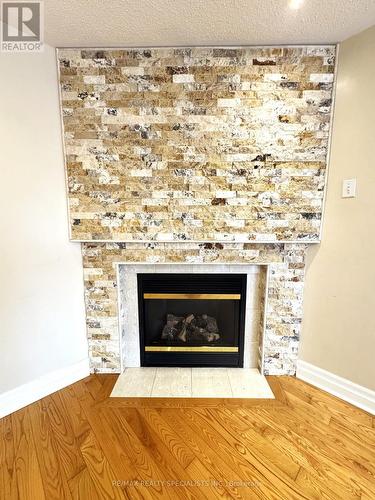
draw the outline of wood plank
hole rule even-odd
[[[351,425],[360,425],[365,426],[371,429],[372,425],[372,416],[368,413],[353,406],[321,390],[319,390],[311,385],[290,377],[286,377],[282,381],[282,386],[284,390],[290,394],[292,394],[301,400],[307,398],[310,406],[310,410],[319,412],[322,414],[328,414],[349,423]]]
[[[97,376],[102,383],[102,387],[96,397],[96,401],[102,401],[110,397],[110,395],[117,380],[119,376],[118,374],[106,374],[102,377],[97,375]]]
[[[212,418],[202,415],[190,410],[184,410],[184,417],[189,419],[189,425],[193,424],[195,430],[202,429],[202,434],[207,436],[209,440],[214,442],[219,448],[221,453],[229,448],[237,451],[250,467],[257,471],[257,480],[277,488],[278,495],[291,499],[298,499],[309,498],[295,486],[293,479],[289,476],[274,463],[270,461],[270,450],[262,454],[251,445],[255,442],[244,439],[234,430],[220,424],[216,418],[214,423]],[[292,469],[292,475],[294,476],[296,472],[293,462],[289,462]],[[225,440],[224,444],[220,440]]]
[[[5,498],[10,499],[16,499],[18,495],[16,479],[14,475],[14,462],[15,458],[12,425],[12,419],[10,415],[0,419],[0,491]]]
[[[98,403],[98,407],[102,405],[106,408],[110,408],[119,409],[127,407],[140,408],[177,408],[216,407],[238,407],[247,408],[258,407],[260,408],[271,407],[275,408],[283,406],[277,400],[273,399],[216,398],[155,398],[148,398],[142,397],[138,398],[128,397],[124,398],[118,397],[114,397]]]
[[[243,498],[235,487],[232,494],[221,484],[221,479],[226,476],[226,471],[231,471],[224,461],[211,449],[207,449],[206,443],[204,441],[199,435],[194,435],[190,428],[178,420],[179,415],[176,410],[158,410],[164,420],[168,423],[173,426],[175,430],[192,451],[196,457],[194,461],[194,465],[188,467],[190,472],[206,471],[205,476],[206,478],[207,470],[210,478],[218,484],[217,489],[219,496],[226,498],[228,495],[237,498]],[[256,498],[260,498],[258,495]]]
[[[289,427],[295,432],[319,446],[319,449],[332,458],[337,458],[342,464],[347,466],[358,474],[371,481],[375,481],[375,466],[374,462],[375,452],[375,447],[371,444],[364,442],[359,446],[341,433],[335,431],[331,423],[327,426],[317,422],[312,425],[311,423],[307,424],[304,419],[296,412],[294,412],[294,419],[293,426]],[[279,415],[283,416],[287,413],[281,410]]]
[[[41,473],[42,482],[45,495],[48,500],[56,500],[71,499],[70,490],[64,474],[62,474],[60,469],[61,465],[57,454],[55,444],[53,440],[51,428],[48,415],[46,411],[42,406],[41,402],[40,401],[29,407],[33,440]]]
[[[180,437],[168,423],[163,420],[157,410],[153,409],[143,409],[141,412],[142,417],[149,425],[153,435],[160,436],[160,439],[168,449],[173,457],[180,465],[184,470],[195,458],[194,453],[186,445]]]
[[[185,494],[178,489],[171,491],[165,486],[168,480],[175,479],[175,476],[169,477],[168,472],[164,468],[160,467],[160,463],[155,462],[153,458],[153,450],[148,448],[146,442],[144,446],[142,440],[138,438],[135,431],[121,415],[120,410],[114,410],[112,419],[107,413],[104,417],[109,425],[115,428],[117,438],[126,452],[137,471],[137,475],[140,480],[149,482],[153,484],[158,481],[157,490],[155,485],[156,495],[160,494],[164,495],[168,498],[174,498],[178,497],[185,498],[189,498],[188,492]]]
[[[0,421],[0,497],[6,499],[80,499],[123,498],[152,500],[156,498],[190,499],[233,498],[275,500],[311,499],[342,500],[372,500],[375,496],[375,436],[374,417],[292,377],[269,377],[270,386],[276,396],[275,400],[249,399],[109,398],[117,374],[90,376]]]
[[[202,410],[198,412],[205,420],[209,421],[212,426],[217,426],[219,425],[229,431],[233,436],[242,441],[245,446],[256,452],[258,457],[263,457],[272,463],[274,469],[281,471],[293,480],[295,479],[300,469],[300,465],[287,455],[279,450],[269,441],[260,434],[248,427],[245,431],[242,426],[243,422],[237,416],[237,412],[232,410],[230,419],[227,418],[228,414],[221,409],[213,410]],[[220,428],[217,429],[220,433]]]
[[[60,391],[60,396],[64,407],[65,413],[69,419],[69,421],[75,437],[78,438],[84,434],[88,433],[90,429],[86,416],[82,407],[77,397],[73,386],[69,386],[64,389]]]
[[[341,486],[338,493],[331,489],[333,481],[325,475],[324,470],[320,470],[320,462],[310,455],[301,450],[298,440],[291,439],[285,428],[277,429],[268,425],[266,421],[261,419],[260,414],[264,412],[260,410],[254,410],[253,412],[237,411],[236,414],[237,418],[243,420],[243,426],[250,426],[253,430],[261,435],[274,445],[281,452],[297,463],[301,467],[297,475],[296,481],[300,486],[303,491],[307,491],[314,499],[316,496],[316,491],[321,491],[321,498],[325,497],[338,500],[343,498],[342,494],[346,491]],[[307,480],[306,489],[302,483],[303,476]],[[233,413],[228,408],[227,413]],[[301,475],[301,468],[304,471]],[[232,418],[229,414],[228,419]]]
[[[59,457],[61,466],[68,481],[86,467],[79,448],[79,443],[75,436],[67,414],[61,400],[59,392],[57,392],[48,397],[41,400],[43,411],[47,412],[57,453]]]
[[[185,419],[185,414],[186,410],[179,410],[161,409],[159,413],[169,422],[173,422],[174,427],[180,435],[194,451],[198,459],[217,481],[221,481],[224,477],[229,481],[250,481],[254,483],[259,483],[260,475],[258,470],[244,459],[237,449],[231,447],[219,436],[201,426],[196,426],[193,421]],[[260,484],[260,488],[252,491],[255,498],[260,498],[279,499],[280,497],[276,488],[271,484],[265,484],[266,482]],[[234,488],[230,490],[224,486],[223,487],[226,491],[237,498],[245,498],[248,491],[242,492],[242,488]]]
[[[71,491],[71,495],[73,500],[84,500],[88,499],[91,500],[102,500],[103,498],[99,491],[97,490],[89,473],[86,468],[81,471],[69,481],[69,486]]]
[[[301,449],[305,457],[309,459],[312,468],[316,467],[319,473],[319,476],[325,479],[327,487],[333,490],[336,494],[342,498],[354,500],[361,496],[362,491],[367,491],[368,482],[362,481],[362,489],[359,487],[354,475],[347,468],[337,457],[333,456],[325,450],[321,450],[317,441],[312,441],[302,434],[298,432],[298,422],[294,416],[287,411],[278,411],[277,419],[266,410],[258,411],[258,417],[270,426],[285,433],[288,439],[293,442]]]
[[[195,498],[193,490],[190,486],[192,479],[186,470],[186,466],[191,462],[194,456],[186,446],[156,412],[152,413],[148,410],[148,415],[144,415],[144,411],[135,409],[127,409],[120,412],[137,436],[142,445],[147,447],[153,459],[168,479],[169,484],[173,485],[173,491],[176,496],[183,498]],[[178,484],[182,482],[182,487]]]
[[[346,471],[351,484],[354,489],[358,488],[360,481],[363,493],[367,492],[375,497],[375,468],[373,463],[364,459],[363,456],[358,455],[348,441],[341,441],[337,435],[333,435],[328,428],[326,434],[318,433],[311,429],[311,426],[302,421],[295,421],[293,427],[293,431],[314,447],[319,449],[320,456],[330,461],[335,471],[339,467]]]
[[[121,439],[119,431],[119,422],[113,414],[113,410],[106,410],[110,414],[108,418],[104,418],[104,414],[102,409],[90,410],[89,403],[85,409],[90,425],[99,443],[104,454],[109,462],[118,481],[128,482],[133,484],[124,486],[125,491],[130,495],[135,495],[139,493],[140,497],[152,500],[156,496],[163,493],[162,488],[158,485],[153,488],[144,487],[139,480],[143,478],[139,473],[133,461]]]
[[[122,500],[128,496],[122,492],[120,487],[114,485],[117,479],[112,470],[108,462],[96,440],[93,433],[91,431],[81,445],[80,449],[90,475],[96,489],[102,497],[111,500]]]
[[[102,399],[98,396],[102,394],[102,384],[96,374],[93,374],[92,376],[84,380],[84,383],[93,398],[96,402],[101,400]]]
[[[332,430],[344,440],[348,440],[353,443],[355,443],[361,448],[362,452],[366,451],[370,452],[373,458],[375,453],[375,434],[373,436],[366,431],[368,431],[367,427],[364,432],[364,427],[359,425],[355,426],[349,426],[344,422],[335,418],[331,418],[329,425]]]
[[[310,398],[306,395],[304,399],[292,393],[285,389],[285,393],[287,401],[287,405],[291,407],[295,413],[297,410],[303,417],[307,421],[313,423],[319,422],[328,425],[331,419],[331,413],[323,412],[318,409],[311,406],[310,403]]]
[[[12,414],[12,426],[14,439],[15,459],[14,466],[18,493],[17,498],[20,500],[43,500],[46,498],[44,492],[41,474],[32,437],[32,432],[31,428],[28,408],[27,407]]]
[[[89,391],[85,383],[84,384],[85,379],[81,381],[76,383],[71,386],[70,386],[73,390],[75,395],[81,406],[85,410],[92,407],[95,403],[95,399],[94,398]]]
[[[233,495],[223,487],[223,480],[217,480],[210,470],[203,466],[202,462],[196,458],[191,462],[187,468],[188,473],[193,479],[197,481],[197,484],[204,483],[197,487],[197,491],[196,498],[207,498],[209,499],[218,497],[226,499],[241,498],[233,492]],[[248,498],[251,499],[256,499],[260,497],[250,492]]]
[[[267,376],[267,381],[274,395],[275,399],[278,403],[281,403],[286,404],[286,398],[284,390],[280,380],[280,377],[276,376]]]
[[[330,420],[330,425],[347,429],[354,431],[358,439],[362,441],[362,443],[368,443],[372,445],[370,446],[375,446],[375,428],[371,428],[366,425],[357,424],[353,424],[345,420],[338,417],[332,416]]]
[[[346,497],[342,497],[336,493],[331,489],[327,488],[327,485],[323,482],[319,481],[314,474],[312,474],[301,467],[301,468],[295,480],[297,485],[307,494],[309,498],[317,500],[339,500]]]

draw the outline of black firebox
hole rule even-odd
[[[202,366],[243,367],[243,354],[246,290],[246,274],[170,274],[138,274],[138,291],[141,361],[141,366]]]

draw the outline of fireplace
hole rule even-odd
[[[243,274],[148,274],[137,274],[138,292],[141,366],[220,366],[243,367],[244,334],[247,275]]]
[[[235,325],[237,339],[231,347],[238,347],[238,352],[221,353],[220,365],[226,357],[246,367],[259,366],[264,373],[272,375],[295,374],[301,328],[306,247],[320,240],[335,73],[335,46],[310,46],[292,47],[173,48],[62,49],[58,51],[61,114],[63,125],[66,174],[71,240],[82,242],[86,304],[86,317],[91,369],[102,373],[119,372],[128,367],[137,367],[147,362],[156,363],[163,356],[163,364],[182,357],[191,361],[203,356],[215,363],[214,344],[185,346],[205,348],[201,352],[172,350],[184,345],[166,345],[166,339],[158,339],[171,313],[186,320],[194,311],[168,311],[175,302],[141,298],[142,352],[140,348],[137,279],[133,266],[149,269],[150,274],[157,274],[162,268],[196,268],[231,274],[231,268],[259,266],[256,279],[249,272],[244,339],[241,339],[241,326]],[[152,322],[155,337],[145,343],[145,334],[151,336],[144,311],[152,307],[163,310],[163,315]],[[236,302],[219,301],[218,313],[230,306],[243,310],[242,298]],[[220,336],[215,342],[222,341],[220,317],[199,310],[195,313],[215,319]],[[190,93],[199,90],[199,99],[188,99]],[[167,351],[145,351],[145,345]],[[184,334],[179,323],[177,336]]]

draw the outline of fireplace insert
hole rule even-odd
[[[141,361],[141,366],[220,366],[243,367],[243,350],[246,295],[246,274],[169,274],[138,274],[138,291]]]

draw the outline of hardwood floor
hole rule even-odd
[[[290,500],[297,499],[375,499],[375,428],[374,417],[299,380],[289,377],[267,377],[277,400],[144,399],[108,398],[118,375],[93,375],[0,420],[0,499],[50,500],[57,499],[135,499],[139,498],[194,499],[230,498]]]

